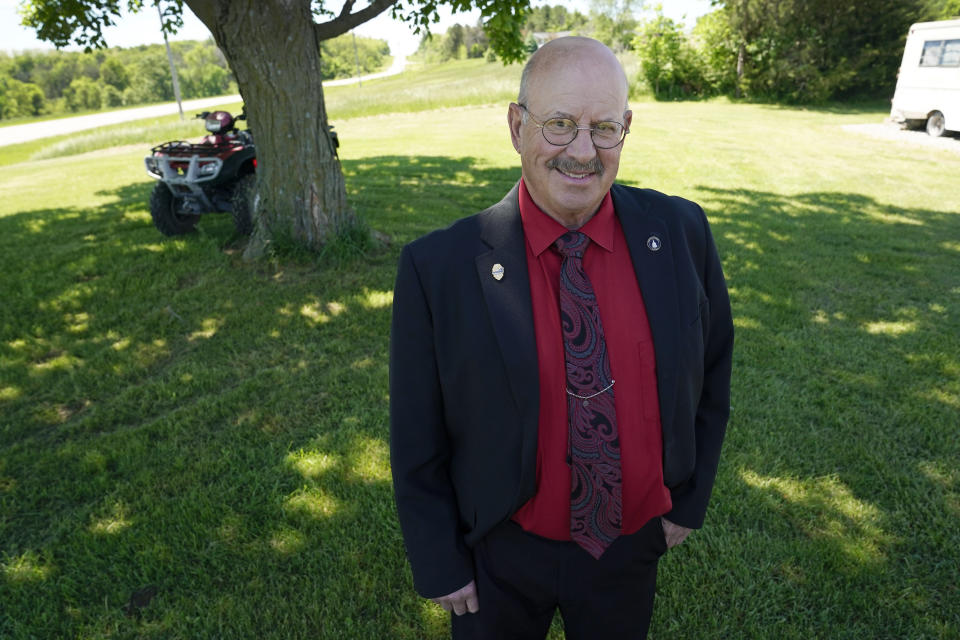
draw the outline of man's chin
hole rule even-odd
[[[588,177],[581,179],[572,179],[558,172],[551,185],[551,191],[556,202],[570,208],[588,207],[602,198],[600,179],[596,174],[592,174]]]
[[[585,223],[587,219],[595,213],[602,201],[602,197],[598,198],[584,198],[567,198],[555,200],[555,206],[562,219],[569,221],[579,220],[581,224]]]

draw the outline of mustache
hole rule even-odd
[[[586,163],[581,163],[569,158],[559,157],[555,157],[546,162],[547,169],[556,169],[561,170],[567,173],[595,173],[599,176],[603,175],[605,168],[599,157],[595,157]]]

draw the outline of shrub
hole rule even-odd
[[[106,107],[118,107],[123,106],[123,95],[115,86],[108,84],[101,86],[101,106]]]
[[[702,71],[702,62],[699,54],[681,30],[681,25],[662,14],[662,10],[658,7],[656,16],[641,23],[640,31],[633,41],[633,48],[640,55],[642,65],[641,74],[657,99],[669,99],[704,96],[710,93]]]
[[[5,119],[17,117],[39,115],[46,112],[49,107],[41,88],[34,84],[20,81],[14,78],[0,78],[0,119]]]
[[[64,92],[64,96],[68,109],[72,111],[100,109],[101,105],[101,88],[96,82],[85,76],[81,76],[72,80],[70,84]]]

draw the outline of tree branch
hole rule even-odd
[[[314,28],[318,41],[330,39],[347,32],[354,27],[370,20],[395,4],[399,0],[374,0],[371,4],[359,11],[346,15],[342,12],[337,18],[320,24],[314,24]],[[348,0],[344,8],[346,11],[347,5],[352,6],[354,0]]]
[[[343,18],[349,15],[352,10],[353,5],[355,4],[354,0],[346,0],[342,8],[338,18]]]

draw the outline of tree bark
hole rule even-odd
[[[310,0],[185,0],[187,4],[209,29],[235,75],[257,148],[257,194],[254,205],[254,231],[244,255],[248,260],[264,256],[272,243],[287,242],[314,250],[321,248],[331,237],[355,221],[355,214],[348,204],[342,170],[329,134],[321,79],[319,39],[310,10]]]

